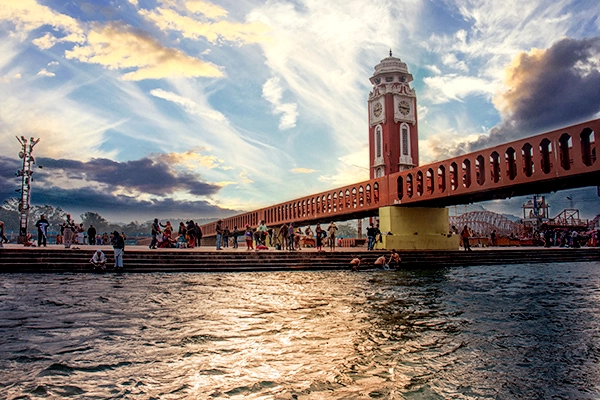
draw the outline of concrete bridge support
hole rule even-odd
[[[449,235],[448,216],[448,208],[441,208],[387,206],[379,209],[379,221],[382,234],[382,242],[376,244],[376,249],[417,250],[458,250],[460,240],[458,235]]]

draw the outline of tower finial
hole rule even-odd
[[[389,55],[391,58],[392,56],[392,51],[390,48]]]

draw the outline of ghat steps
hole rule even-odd
[[[296,251],[217,251],[213,249],[193,251],[182,249],[151,251],[134,245],[126,249],[124,259],[125,271],[133,273],[154,272],[227,272],[260,271],[321,270],[340,270],[349,268],[349,262],[352,258],[362,256],[362,268],[373,268],[374,260],[381,255],[389,256],[389,251],[373,251],[346,249],[334,252],[317,252],[311,249]],[[420,269],[478,265],[495,265],[525,263],[554,263],[591,262],[600,262],[600,248],[583,248],[579,249],[559,248],[516,248],[504,249],[485,248],[470,252],[460,251],[399,251],[402,269]],[[89,262],[96,247],[85,247],[80,249],[40,249],[6,248],[0,249],[0,273],[38,273],[91,272],[91,266]],[[109,268],[114,263],[112,249],[104,248]]]

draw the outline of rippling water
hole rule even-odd
[[[116,398],[168,399],[481,399],[600,399],[600,272],[596,263],[451,268],[426,271],[233,273],[229,274],[130,274],[118,275],[64,274],[60,275],[8,274],[0,278],[0,398],[62,398],[93,399]]]

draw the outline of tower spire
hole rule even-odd
[[[392,57],[392,51],[390,47],[389,56]]]

